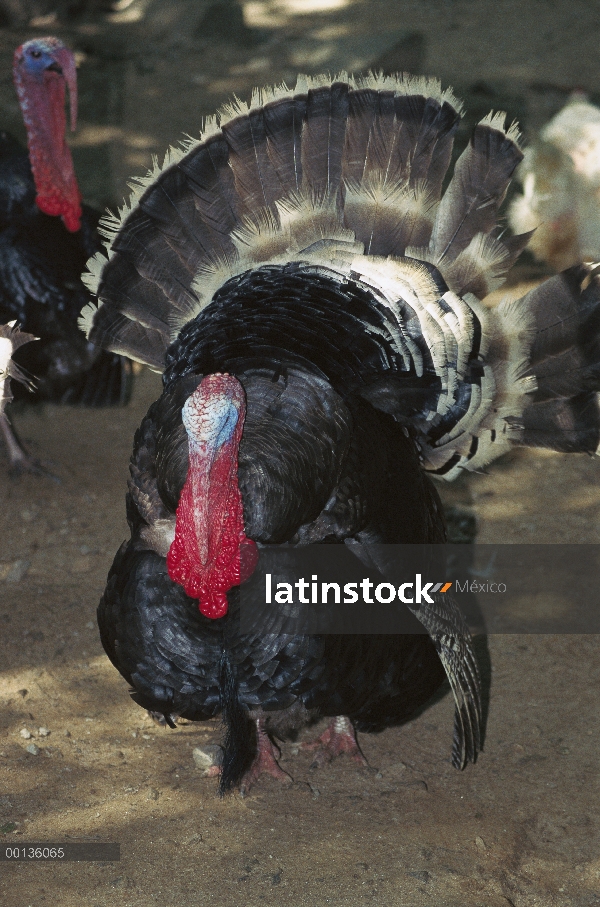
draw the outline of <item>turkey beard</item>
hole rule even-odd
[[[198,599],[200,612],[210,618],[222,618],[228,611],[227,591],[250,577],[257,563],[258,555],[255,543],[245,536],[242,499],[238,483],[238,452],[246,413],[245,394],[240,382],[230,375],[214,374],[205,377],[183,406],[182,417],[189,441],[189,463],[187,475],[176,512],[175,538],[167,554],[167,566],[170,578],[184,587],[187,596]]]

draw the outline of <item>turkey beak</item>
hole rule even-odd
[[[71,131],[75,131],[77,120],[77,78],[75,58],[71,50],[65,47],[52,51],[53,62],[46,70],[56,72],[62,75],[68,87],[69,92],[70,110],[70,125]]]

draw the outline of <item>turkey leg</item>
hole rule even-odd
[[[364,766],[368,765],[367,761],[361,751],[358,744],[353,726],[350,720],[344,716],[337,716],[331,720],[329,725],[323,733],[314,741],[301,744],[301,748],[305,750],[316,750],[311,768],[315,769],[329,763],[336,757],[344,753],[349,755],[356,762]]]

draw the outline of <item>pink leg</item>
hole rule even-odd
[[[262,774],[268,774],[278,780],[288,784],[292,782],[292,778],[280,767],[277,760],[280,754],[279,750],[272,742],[264,727],[264,719],[256,719],[257,735],[257,754],[253,763],[241,780],[240,789],[241,796],[245,796],[250,789]]]
[[[359,747],[354,729],[350,720],[344,716],[337,716],[331,720],[330,724],[320,737],[312,742],[302,744],[301,748],[307,750],[316,750],[311,768],[320,767],[332,761],[332,759],[344,753],[348,754],[356,762],[364,766],[369,765]]]

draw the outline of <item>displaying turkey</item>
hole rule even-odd
[[[505,129],[503,115],[490,115],[479,124],[442,195],[461,104],[433,79],[340,76],[337,80],[300,78],[296,88],[258,91],[249,106],[236,102],[208,124],[202,139],[170,151],[113,221],[108,258],[95,256],[87,280],[100,302],[85,309],[81,322],[92,341],[163,372],[164,391],[148,412],[135,438],[126,508],[132,533],[115,558],[97,614],[105,652],[131,686],[134,700],[172,724],[176,715],[198,721],[222,714],[227,728],[220,789],[249,786],[264,769],[281,778],[272,741],[322,716],[332,717],[317,762],[344,750],[360,757],[353,730],[376,731],[400,723],[425,704],[447,676],[456,702],[453,763],[458,768],[475,759],[480,746],[480,686],[469,633],[452,597],[438,593],[420,605],[406,604],[406,617],[422,630],[401,635],[295,634],[240,622],[240,587],[251,575],[263,546],[343,543],[360,557],[374,543],[438,543],[446,537],[441,505],[430,475],[451,478],[484,465],[516,443],[594,452],[599,441],[598,279],[583,267],[552,279],[519,301],[490,310],[478,301],[499,283],[529,237],[501,237],[495,223],[512,174],[521,157],[515,126]]]
[[[75,61],[72,52],[56,38],[32,39],[15,51],[14,78],[28,134],[29,155],[11,135],[0,131],[0,322],[14,321],[41,340],[18,351],[16,360],[35,380],[34,399],[91,406],[126,403],[130,393],[131,363],[119,356],[104,352],[85,340],[77,326],[78,315],[89,296],[80,276],[89,257],[102,248],[97,229],[99,213],[82,204],[69,149],[65,139],[65,85],[69,86],[71,128],[75,128],[77,113],[77,91]],[[8,424],[10,465],[18,469],[35,469],[35,464],[18,443]]]

